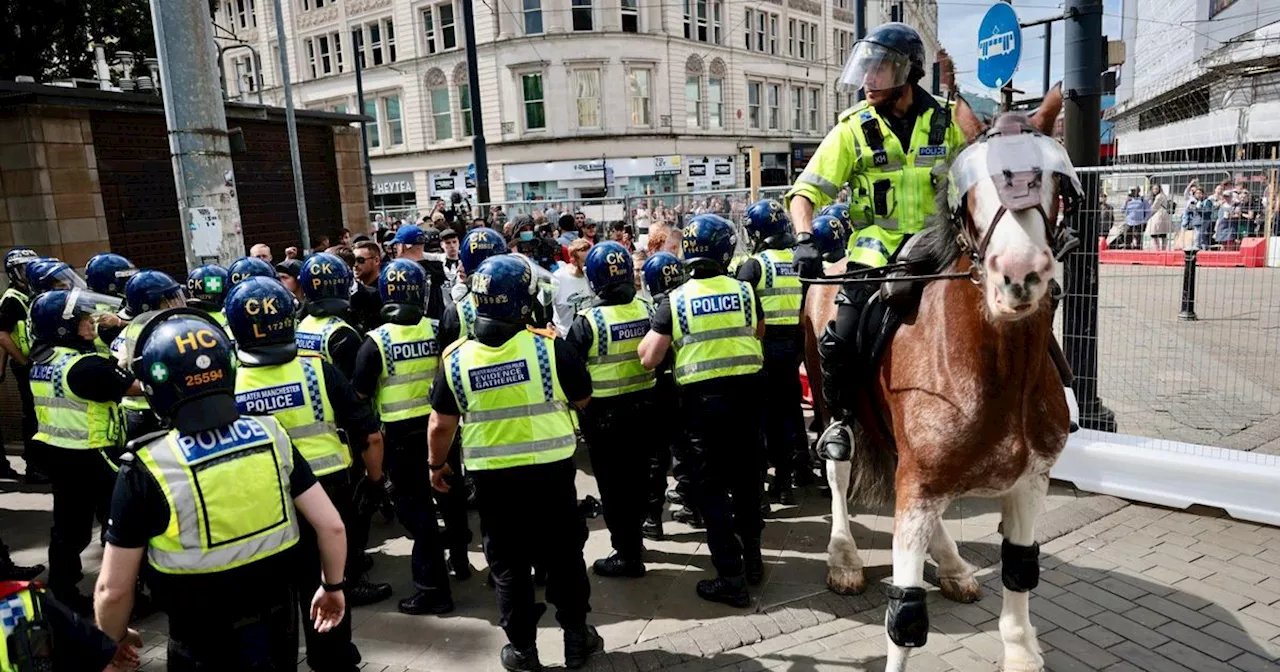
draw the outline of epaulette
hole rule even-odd
[[[847,109],[840,113],[839,118],[838,118],[841,123],[853,115],[867,108],[869,105],[868,101],[863,100],[856,105]]]

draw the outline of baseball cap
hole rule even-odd
[[[295,259],[287,259],[275,264],[275,270],[279,273],[283,273],[291,276],[295,279],[299,277],[302,267],[302,261]]]
[[[441,240],[458,238],[458,232],[452,228],[445,228],[441,233]]]
[[[404,225],[399,228],[392,242],[396,244],[417,245],[421,245],[425,244],[425,236],[422,229],[415,225]]]

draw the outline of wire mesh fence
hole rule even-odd
[[[1097,348],[1097,390],[1102,402],[1114,412],[1118,431],[1155,438],[1162,447],[1178,451],[1194,450],[1186,442],[1280,455],[1280,275],[1280,206],[1274,195],[1280,161],[1247,161],[1234,163],[1112,166],[1080,171],[1096,173],[1103,198],[1090,208],[1098,221],[1097,324],[1093,337]],[[1087,320],[1087,316],[1068,314],[1073,302],[1066,301],[1058,320]],[[1067,293],[1086,291],[1067,282]]]

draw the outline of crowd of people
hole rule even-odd
[[[764,570],[759,538],[770,503],[794,504],[793,486],[815,478],[800,408],[800,282],[790,270],[792,235],[780,203],[761,200],[743,214],[755,255],[738,256],[737,227],[718,215],[696,215],[681,228],[655,225],[640,249],[629,224],[612,221],[605,232],[580,213],[513,217],[500,232],[476,220],[325,237],[313,251],[288,248],[281,260],[262,242],[226,268],[211,264],[192,269],[183,282],[108,252],[91,258],[82,275],[66,263],[17,247],[4,257],[10,287],[0,304],[0,344],[23,385],[25,478],[52,482],[53,514],[47,583],[30,583],[45,567],[20,567],[0,553],[1,587],[46,606],[42,626],[77,634],[57,638],[65,653],[90,661],[69,669],[127,669],[137,664],[139,638],[127,625],[143,610],[158,608],[169,615],[169,669],[266,669],[297,656],[296,623],[301,623],[311,668],[355,671],[362,657],[351,639],[350,607],[386,600],[396,587],[368,579],[375,558],[365,550],[375,513],[399,520],[413,540],[410,591],[397,605],[406,615],[444,614],[454,609],[450,582],[470,579],[468,508],[478,510],[485,557],[509,644],[500,654],[507,670],[540,670],[533,634],[544,607],[534,603],[533,584],[544,583],[564,632],[566,664],[580,668],[603,641],[586,620],[590,594],[583,551],[587,530],[571,457],[585,440],[614,552],[590,565],[599,577],[643,577],[643,539],[663,539],[665,502],[676,506],[670,517],[706,531],[717,575],[696,586],[702,598],[745,607]],[[81,552],[92,542],[94,521],[102,525],[103,563],[92,597],[80,593]],[[842,254],[849,227],[830,216],[828,249]]]
[[[1103,223],[1110,227],[1107,244],[1114,249],[1144,249],[1146,239],[1150,239],[1152,248],[1159,250],[1188,249],[1212,250],[1236,250],[1245,238],[1280,234],[1280,210],[1275,207],[1269,185],[1260,198],[1251,192],[1247,181],[1226,179],[1217,184],[1209,192],[1196,178],[1187,183],[1180,200],[1165,192],[1160,184],[1152,183],[1145,194],[1140,187],[1131,187],[1117,215],[1104,190],[1100,196],[1100,209]],[[1268,213],[1272,220],[1267,223]]]

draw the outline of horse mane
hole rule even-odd
[[[959,239],[959,219],[952,214],[948,201],[948,178],[945,173],[939,180],[935,189],[935,213],[927,218],[927,225],[924,231],[917,236],[921,239],[916,243],[921,259],[927,259],[937,272],[942,272],[951,267],[961,254]]]

